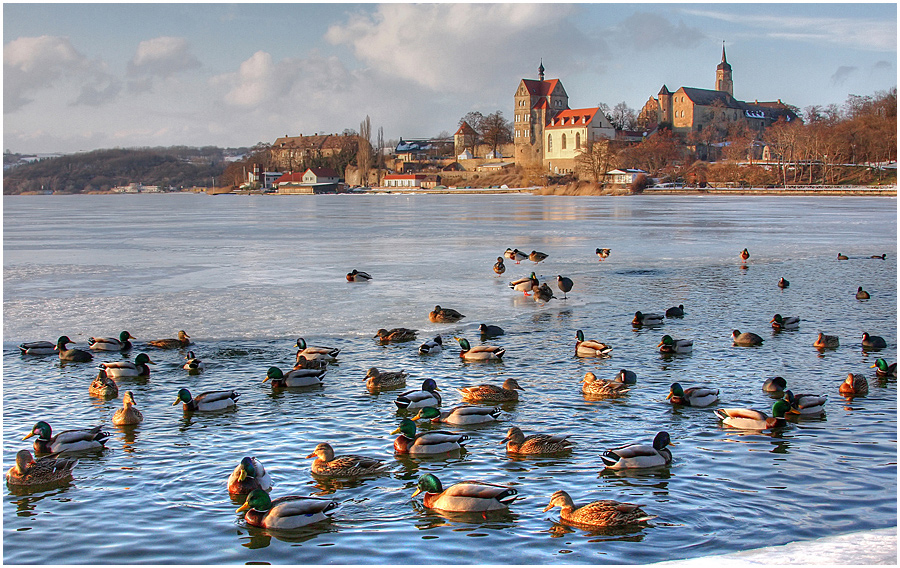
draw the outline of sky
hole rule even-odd
[[[368,114],[374,134],[382,126],[386,140],[426,138],[456,131],[460,118],[471,110],[486,114],[500,110],[509,121],[513,115],[513,95],[521,78],[535,79],[542,60],[547,79],[560,78],[573,109],[623,102],[638,111],[665,84],[672,92],[682,86],[712,89],[724,42],[734,81],[734,96],[741,101],[782,101],[800,108],[844,103],[849,95],[871,95],[897,86],[897,3],[862,4],[812,3],[695,4],[681,3],[484,4],[330,3],[145,4],[9,3],[3,4],[3,149],[18,153],[67,153],[100,149],[181,145],[240,147],[291,136],[358,130]]]

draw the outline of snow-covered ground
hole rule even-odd
[[[799,541],[780,546],[774,546],[717,556],[659,563],[656,565],[671,565],[714,566],[781,565],[897,565],[897,527],[893,528],[851,533],[808,541]]]

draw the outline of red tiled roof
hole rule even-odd
[[[338,173],[332,168],[318,167],[316,168],[308,168],[308,170],[318,177],[331,177],[335,178],[339,177]]]
[[[543,98],[531,108],[535,110],[549,109],[550,107],[548,101]]]
[[[295,172],[293,173],[288,173],[284,174],[275,180],[274,183],[277,184],[287,182],[301,182],[304,172]]]
[[[475,130],[466,122],[464,121],[455,134],[456,135],[468,135],[477,134]]]
[[[561,111],[552,118],[546,128],[567,128],[589,124],[594,118],[599,109],[597,106],[593,108],[573,109],[568,109]]]
[[[552,93],[559,81],[558,79],[548,80],[544,81],[527,79],[522,79],[523,83],[525,84],[526,88],[531,95],[543,96],[547,96]]]

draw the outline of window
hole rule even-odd
[[[576,133],[575,138],[575,149],[577,150],[581,148],[581,144],[580,133]]]
[[[564,134],[562,134],[561,143],[561,150],[565,150],[566,148],[566,135]]]
[[[547,151],[550,152],[552,151],[552,135],[548,135],[548,144]]]

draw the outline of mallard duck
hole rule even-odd
[[[65,452],[70,452],[103,448],[110,434],[101,430],[101,425],[90,428],[68,430],[52,435],[51,427],[47,422],[39,421],[34,426],[31,432],[22,439],[25,440],[37,434],[38,436],[33,445],[36,454],[41,454]]]
[[[179,390],[177,400],[171,405],[176,406],[180,401],[183,405],[184,411],[211,411],[220,410],[234,406],[240,394],[232,390],[210,391],[202,393],[196,397],[193,397],[188,389],[183,388]]]
[[[419,346],[418,351],[419,355],[429,355],[436,354],[441,352],[443,347],[442,339],[440,335],[436,335],[433,339],[426,342]]]
[[[56,353],[56,344],[48,341],[36,341],[34,342],[27,342],[19,345],[20,350],[22,355],[51,355]]]
[[[897,378],[897,362],[889,365],[883,358],[877,358],[875,364],[869,368],[876,368],[876,376],[881,377],[890,377]]]
[[[248,494],[255,490],[270,491],[273,486],[271,477],[266,471],[262,463],[254,457],[244,457],[230,475],[227,482],[228,492],[233,495]]]
[[[527,259],[528,255],[522,252],[517,249],[512,250],[508,248],[504,254],[505,257],[515,261],[516,264],[518,264],[523,260]]]
[[[270,381],[273,388],[318,386],[323,384],[323,378],[326,372],[326,369],[297,369],[291,370],[286,374],[281,371],[279,367],[270,367],[263,382]]]
[[[586,340],[582,330],[577,330],[576,335],[576,344],[575,357],[604,357],[610,354],[612,347],[604,343],[594,340]]]
[[[882,349],[887,347],[886,342],[883,337],[877,336],[870,336],[867,332],[863,332],[861,344],[864,349]]]
[[[827,395],[799,394],[793,394],[791,390],[786,390],[784,394],[784,398],[791,406],[795,410],[801,415],[814,415],[821,414],[824,410],[824,405],[827,400]]]
[[[673,306],[666,310],[665,314],[666,318],[681,318],[685,315],[683,303],[678,306]]]
[[[505,348],[497,346],[483,345],[472,347],[465,338],[455,338],[458,342],[461,348],[460,357],[468,361],[476,361],[501,360],[505,352]]]
[[[72,470],[77,463],[76,459],[61,458],[54,456],[48,456],[35,460],[30,451],[24,449],[17,452],[15,464],[8,471],[6,475],[6,483],[11,486],[31,486],[64,482],[72,479]]]
[[[508,378],[503,382],[502,387],[488,384],[484,384],[472,387],[465,387],[458,389],[462,394],[463,400],[469,402],[479,401],[492,402],[497,402],[514,401],[518,400],[518,394],[515,390],[525,390],[512,378]]]
[[[865,299],[869,299],[870,295],[867,291],[863,290],[861,286],[859,286],[856,295],[856,299],[860,300]]]
[[[533,250],[528,256],[529,260],[537,264],[541,262],[546,259],[549,255],[545,253]]]
[[[465,481],[452,485],[445,490],[437,477],[432,474],[425,474],[418,479],[417,488],[412,497],[424,492],[423,504],[426,508],[435,509],[451,512],[482,512],[496,510],[505,510],[518,496],[516,489],[505,486],[476,481]]]
[[[374,337],[383,343],[390,342],[399,342],[410,341],[416,339],[417,330],[405,328],[395,328],[388,330],[383,328],[378,330]]]
[[[428,407],[420,408],[416,416],[411,419],[415,421],[421,419],[429,420],[433,423],[437,423],[442,422],[457,425],[465,425],[478,424],[496,421],[501,414],[501,410],[497,407],[463,405],[454,407],[448,410],[442,411],[432,407]]]
[[[436,323],[454,323],[465,317],[465,316],[456,310],[443,308],[439,305],[436,305],[433,311],[429,313],[429,321]]]
[[[367,282],[372,279],[372,276],[366,272],[354,269],[346,275],[347,282]]]
[[[749,259],[750,255],[750,254],[747,248],[746,248],[741,251],[740,256],[741,260],[745,262],[745,261]]]
[[[104,398],[114,398],[118,396],[118,389],[117,384],[113,380],[109,378],[105,370],[101,368],[97,376],[92,382],[89,387],[89,395]]]
[[[867,379],[861,374],[848,373],[847,378],[841,384],[839,388],[840,395],[848,396],[866,395],[869,389]]]
[[[770,322],[774,330],[793,330],[799,328],[800,318],[796,316],[783,317],[779,314],[775,314],[773,318]]]
[[[543,282],[534,292],[533,297],[536,302],[538,301],[546,303],[552,299],[556,298],[552,290],[546,282]]]
[[[316,458],[311,467],[311,472],[317,476],[337,478],[348,478],[380,474],[388,467],[383,460],[359,455],[347,455],[335,457],[333,449],[328,443],[319,443],[311,454],[306,458]]]
[[[531,292],[539,287],[539,282],[534,272],[533,272],[527,277],[525,277],[509,282],[508,287],[517,291],[522,291],[525,296],[529,296]]]
[[[708,406],[718,400],[719,390],[706,387],[692,387],[684,390],[677,381],[670,386],[670,391],[666,398],[673,404],[695,407],[703,407]]]
[[[371,367],[367,372],[366,377],[366,385],[368,390],[373,390],[397,388],[405,386],[408,375],[405,370],[395,371],[381,371],[375,367]]]
[[[582,380],[582,391],[584,395],[602,397],[617,396],[625,393],[629,390],[628,385],[624,383],[611,381],[603,379],[599,379],[591,372],[587,372]]]
[[[187,370],[189,375],[195,375],[201,373],[205,368],[205,364],[199,359],[195,355],[193,351],[189,351],[185,358],[187,362],[181,367],[185,370]]]
[[[664,335],[661,341],[657,346],[660,352],[664,354],[678,353],[681,354],[692,352],[693,341],[686,339],[674,339],[668,335]]]
[[[416,423],[408,418],[404,418],[397,429],[391,432],[391,434],[401,433],[394,441],[394,449],[396,454],[424,455],[431,454],[439,454],[461,449],[470,436],[446,431],[435,430],[420,433],[416,433]]]
[[[611,500],[597,500],[580,507],[576,507],[568,493],[559,489],[551,497],[550,503],[542,512],[546,512],[555,507],[561,507],[560,518],[563,523],[583,527],[617,527],[643,523],[656,518],[643,512],[638,504],[622,503]]]
[[[762,389],[764,392],[775,393],[779,393],[784,391],[786,387],[786,380],[779,376],[775,376],[777,377],[770,378],[765,381]]]
[[[149,364],[155,364],[146,353],[141,353],[136,357],[134,362],[127,361],[105,362],[100,365],[106,372],[109,377],[116,378],[143,377],[149,377],[150,371]]]
[[[597,248],[595,252],[597,256],[598,256],[600,261],[602,261],[608,257],[611,251],[611,249],[607,248]]]
[[[813,345],[818,349],[835,349],[839,347],[839,340],[838,336],[826,335],[820,332],[819,332],[816,340]]]
[[[632,371],[625,369],[621,369],[615,376],[613,380],[616,382],[631,385],[636,384],[636,374]]]
[[[645,325],[649,326],[654,325],[659,325],[664,323],[664,316],[656,313],[644,313],[640,311],[636,311],[631,324],[636,327]]]
[[[128,425],[136,425],[143,421],[143,415],[135,406],[135,402],[131,391],[126,391],[123,397],[123,407],[117,410],[114,414],[112,419],[112,423],[117,426]]]
[[[763,343],[762,337],[752,332],[747,332],[741,333],[739,330],[735,329],[732,333],[733,342],[735,346],[757,346]]]
[[[487,325],[483,323],[480,324],[478,329],[482,340],[497,336],[504,335],[505,331],[501,327],[494,325]]]
[[[66,336],[61,336],[58,340],[55,348],[59,353],[59,358],[61,361],[72,362],[88,362],[93,359],[93,355],[87,351],[73,348],[74,349],[66,349],[67,344],[73,341]]]
[[[250,492],[245,502],[236,512],[245,512],[244,519],[249,525],[263,528],[279,530],[289,530],[298,528],[330,518],[339,502],[326,498],[295,496],[285,496],[272,500],[267,492],[258,488]]]
[[[522,430],[514,426],[509,429],[505,438],[499,444],[506,444],[508,453],[523,455],[550,454],[557,453],[570,450],[574,443],[567,440],[568,435],[557,435],[535,434],[526,437]]]
[[[837,259],[840,260],[848,260],[849,258],[848,256],[843,254],[839,252],[837,256]]]
[[[191,344],[190,337],[184,330],[179,330],[177,339],[170,338],[168,339],[152,340],[147,343],[152,346],[163,349],[170,349],[183,348],[188,346]]]
[[[120,334],[118,339],[114,338],[97,338],[91,337],[88,339],[89,349],[99,351],[125,351],[131,349],[133,344],[127,340],[135,338],[127,331],[122,331]]]
[[[873,259],[877,259],[886,260],[886,254],[882,254],[880,255],[871,255],[870,258]]]
[[[429,406],[438,407],[441,405],[441,396],[435,380],[430,378],[423,381],[421,390],[412,390],[399,395],[394,401],[398,409],[406,409],[410,410]]]
[[[670,464],[673,456],[667,446],[672,444],[668,433],[660,430],[655,437],[651,446],[636,444],[630,444],[606,451],[600,456],[607,469],[632,469],[658,467]]]
[[[777,283],[778,287],[783,288],[781,289],[789,287],[790,283],[789,281],[782,277],[781,277]]]
[[[572,290],[573,286],[573,282],[570,278],[559,275],[557,277],[557,287],[560,291],[564,293],[564,300],[567,299],[566,293]]]
[[[773,404],[771,418],[761,411],[745,408],[721,408],[714,411],[717,416],[725,425],[739,429],[756,430],[765,430],[786,426],[785,413],[796,413],[787,401],[780,399]]]
[[[324,360],[330,362],[335,361],[340,351],[340,348],[317,346],[308,346],[303,338],[298,338],[296,342],[297,352],[297,357],[303,356],[308,360]]]
[[[497,262],[493,265],[493,269],[496,274],[501,275],[505,272],[506,268],[504,264],[503,257],[497,257]]]
[[[328,365],[327,361],[323,359],[308,359],[303,355],[298,353],[296,357],[296,362],[293,368],[294,370],[301,369],[327,369]]]

